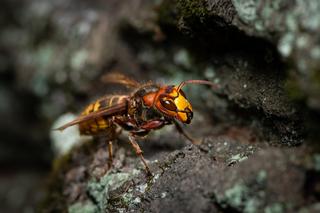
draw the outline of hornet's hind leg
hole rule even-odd
[[[148,176],[152,176],[152,174],[148,165],[147,164],[147,163],[144,157],[143,156],[143,152],[140,147],[136,141],[135,137],[133,136],[135,135],[130,134],[129,139],[129,141],[131,145],[135,151],[136,153],[140,158],[145,167],[146,172]]]
[[[113,144],[121,133],[122,129],[121,128],[117,129],[116,126],[113,126],[112,130],[110,130],[109,135],[110,140],[109,138],[107,141],[108,147],[108,168],[111,169],[113,165]],[[111,134],[111,138],[110,137]]]
[[[108,140],[108,151],[109,155],[108,162],[108,168],[110,169],[112,167],[113,163],[113,146],[112,142],[114,142],[110,140],[109,142]]]

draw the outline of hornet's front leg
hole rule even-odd
[[[135,135],[131,134],[129,136],[129,141],[131,145],[135,151],[138,156],[139,156],[145,167],[145,169],[147,173],[148,176],[152,176],[152,174],[146,161],[144,157],[143,156],[143,152],[140,147],[136,141]]]
[[[181,134],[189,140],[192,144],[197,145],[201,144],[201,141],[197,140],[193,138],[181,127],[177,121],[174,121],[175,126],[179,133]]]
[[[142,134],[140,133],[146,134],[151,130],[158,129],[162,127],[167,124],[167,122],[163,120],[152,120],[147,122],[146,122],[138,127],[138,132],[137,130],[130,133],[129,137],[129,141],[136,153],[140,158],[145,167],[147,174],[147,175],[152,176],[152,175],[145,159],[143,156],[143,152],[140,147],[136,141],[136,135],[134,134]]]
[[[149,121],[145,123],[138,127],[141,129],[148,130],[159,129],[163,127],[163,126],[167,124],[167,122],[163,120],[153,120]]]

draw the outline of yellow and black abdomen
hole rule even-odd
[[[114,131],[116,126],[115,125],[113,121],[113,117],[111,116],[108,117],[106,116],[102,117],[100,117],[88,120],[81,123],[79,125],[80,134],[85,135],[94,135],[109,134]],[[119,95],[115,95],[111,96],[107,96],[103,98],[99,99],[95,102],[86,107],[84,111],[80,114],[86,116],[91,114],[89,113],[95,112],[106,109],[119,103],[123,102],[124,100],[127,96]]]

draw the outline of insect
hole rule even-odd
[[[61,131],[71,126],[78,124],[79,126],[80,134],[87,135],[100,136],[105,137],[108,143],[109,161],[109,167],[112,167],[113,151],[112,144],[117,137],[119,133],[116,131],[118,127],[129,132],[129,141],[135,152],[140,158],[148,175],[151,175],[149,167],[143,155],[143,152],[137,142],[137,138],[146,136],[152,130],[159,129],[166,125],[174,124],[177,130],[189,140],[193,143],[197,143],[182,128],[179,123],[189,124],[193,117],[193,111],[191,105],[182,89],[186,84],[204,84],[216,87],[214,83],[203,80],[189,80],[181,82],[178,86],[174,85],[161,85],[153,83],[140,84],[136,81],[131,79],[120,73],[112,73],[104,76],[103,81],[109,83],[118,83],[134,89],[133,93],[126,95],[109,95],[101,98],[86,107],[82,114],[74,120],[56,129]]]

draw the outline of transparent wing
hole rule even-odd
[[[110,72],[112,73],[108,73],[102,76],[101,81],[105,83],[113,83],[125,85],[126,87],[133,88],[138,88],[141,84],[138,82],[121,73],[117,72]]]
[[[86,115],[82,115],[77,118],[76,119],[65,124],[53,130],[57,130],[61,131],[71,126],[87,121],[93,119],[98,118],[102,116],[106,117],[107,116],[111,116],[125,113],[127,108],[127,101],[124,101],[124,102],[108,107],[89,113],[91,114]]]

